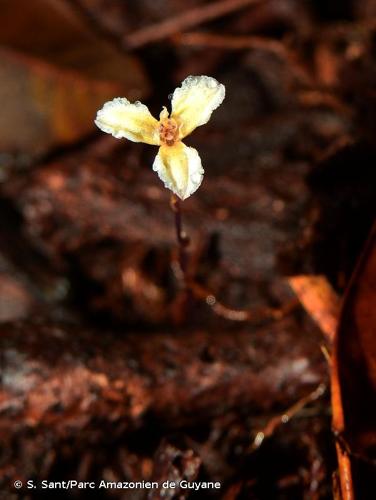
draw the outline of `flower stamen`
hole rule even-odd
[[[166,118],[160,121],[159,129],[159,133],[161,144],[164,144],[168,146],[172,146],[178,141],[179,137],[179,128],[177,122],[172,118]]]

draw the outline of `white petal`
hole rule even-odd
[[[180,138],[183,138],[192,132],[197,127],[207,123],[209,120],[213,111],[220,106],[225,96],[225,87],[212,77],[204,76],[189,76],[183,81],[181,86],[175,90],[172,99],[172,110],[171,117],[175,119],[180,125]]]
[[[200,157],[196,149],[185,146],[181,141],[172,146],[161,146],[153,164],[153,170],[157,172],[160,178],[166,187],[172,191],[183,200],[187,198],[197,190],[201,183],[203,178],[204,170],[202,166]]]
[[[126,138],[134,142],[143,142],[149,144],[156,145],[160,145],[158,128],[159,123],[151,114],[146,106],[139,102],[131,103],[125,98],[116,98],[111,101],[105,103],[102,109],[98,111],[95,121],[95,124],[103,131],[112,135],[117,138]]]

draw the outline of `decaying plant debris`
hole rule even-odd
[[[222,489],[197,492],[183,489],[99,491],[98,498],[327,499],[375,499],[375,323],[375,207],[376,111],[375,8],[372,0],[320,2],[289,0],[137,0],[36,0],[32,2],[0,0],[0,179],[0,367],[1,377],[0,406],[0,498],[19,498],[14,480],[147,481],[219,481]],[[214,114],[209,127],[199,128],[187,142],[199,150],[206,172],[201,188],[182,204],[184,230],[189,236],[187,268],[191,284],[187,291],[181,271],[169,194],[152,172],[153,150],[98,134],[92,122],[102,102],[120,96],[145,102],[156,117],[160,111],[159,105],[187,75],[211,75],[226,85],[226,101]],[[40,490],[21,490],[22,498],[40,499]],[[89,498],[91,491],[76,491],[75,498]]]

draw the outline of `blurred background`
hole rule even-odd
[[[375,278],[374,238],[370,240],[354,278],[350,281],[375,218],[376,38],[376,4],[374,0],[319,1],[283,0],[0,0],[0,434],[3,445],[0,455],[0,498],[40,498],[41,490],[14,489],[14,480],[142,481],[220,481],[221,490],[96,490],[96,498],[141,499],[145,498],[308,499],[341,498],[341,479],[346,469],[338,447],[350,457],[356,498],[376,498],[369,478],[374,477],[376,433],[372,409],[376,394],[374,322]],[[188,272],[195,286],[187,291],[179,269],[170,195],[151,168],[156,149],[103,135],[93,124],[97,110],[114,96],[143,101],[157,117],[176,87],[189,75],[210,75],[226,85],[226,99],[207,125],[196,130],[185,142],[199,151],[205,171],[204,183],[183,205],[183,224],[190,238]],[[341,447],[333,434],[330,383],[334,376],[342,391]],[[89,498],[91,491],[52,491],[53,498]],[[328,363],[333,343],[338,347],[334,365]],[[345,298],[338,329],[340,299]]]

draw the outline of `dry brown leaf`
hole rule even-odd
[[[338,438],[337,449],[342,498],[348,500],[355,498],[376,498],[376,488],[374,480],[375,468],[376,421],[376,266],[376,225],[354,273],[345,297],[337,334],[334,344],[332,375],[332,392],[333,426]]]
[[[140,99],[147,91],[147,84],[141,67],[136,59],[121,52],[93,31],[65,0],[35,0],[31,2],[24,0],[0,0],[2,27],[0,34],[0,99],[2,103],[2,111],[0,117],[0,147],[3,151],[41,154],[53,147],[74,142],[95,129],[93,122],[96,110],[109,98],[125,95],[131,99]]]
[[[304,275],[289,277],[288,282],[307,312],[318,325],[331,345],[337,328],[340,305],[340,299],[328,281],[325,276]]]

